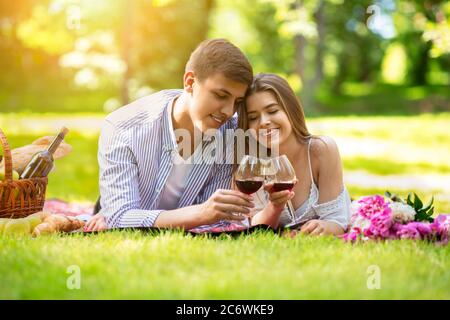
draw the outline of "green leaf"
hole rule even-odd
[[[434,197],[431,198],[431,199],[423,209],[423,210],[427,211],[431,208],[434,201]]]
[[[416,215],[414,220],[417,221],[424,221],[433,222],[434,220],[434,218],[430,217],[433,215],[434,209],[435,208],[431,208],[428,213],[426,213],[422,210],[419,210]]]
[[[385,196],[389,198],[393,197],[392,196],[392,195],[389,191],[385,191]]]
[[[422,208],[423,206],[423,204],[419,197],[414,192],[414,208],[416,211]]]
[[[408,205],[411,205],[409,206],[414,207],[414,205],[411,199],[412,195],[412,193],[409,193],[406,200]]]

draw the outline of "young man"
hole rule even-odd
[[[184,129],[191,137],[189,144],[194,153],[210,152],[212,139],[196,139],[199,133],[205,133],[215,128],[222,134],[228,129],[236,129],[236,119],[232,117],[253,79],[252,67],[243,53],[224,38],[203,41],[191,55],[186,67],[183,79],[184,90],[164,90],[138,100],[117,110],[106,117],[101,130],[98,155],[99,165],[101,210],[87,225],[86,229],[96,231],[108,228],[133,227],[178,227],[189,229],[202,225],[211,224],[224,220],[243,220],[244,218],[232,213],[248,213],[253,205],[250,197],[238,191],[230,190],[233,164],[225,162],[221,163],[206,161],[194,163],[188,159],[190,152],[180,152],[180,142],[176,138],[177,130]]]

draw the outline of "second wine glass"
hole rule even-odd
[[[283,155],[270,159],[270,164],[269,168],[266,173],[266,182],[273,182],[273,191],[277,192],[287,190],[292,191],[296,181],[296,174],[294,169],[291,163],[286,155]],[[287,204],[290,217],[293,223],[295,221],[295,211],[292,204],[291,200],[288,200]]]

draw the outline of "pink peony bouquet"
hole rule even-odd
[[[347,241],[355,242],[358,241],[365,241],[371,239],[379,240],[390,239],[409,239],[435,241],[441,244],[447,244],[450,238],[450,215],[440,215],[433,219],[433,199],[425,206],[418,196],[414,194],[414,199],[410,193],[405,201],[395,195],[385,192],[388,199],[379,195],[363,197],[352,202],[352,212],[351,221],[348,233],[341,236]]]

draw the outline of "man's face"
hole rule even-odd
[[[232,117],[236,110],[238,103],[243,101],[247,89],[247,85],[227,78],[219,72],[199,82],[195,77],[192,84],[190,114],[192,120],[195,127],[202,132],[205,132],[209,129],[217,129],[228,120]]]

